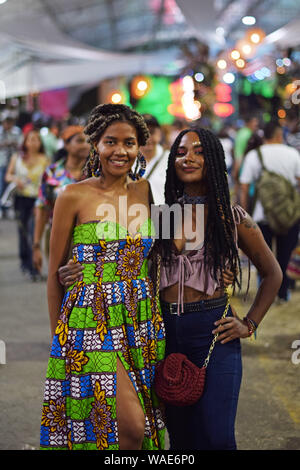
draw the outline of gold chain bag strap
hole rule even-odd
[[[217,332],[214,336],[207,356],[201,368],[192,363],[184,354],[178,353],[173,353],[169,355],[162,361],[158,365],[155,372],[155,376],[154,387],[157,395],[164,403],[175,406],[189,406],[197,402],[202,395],[205,383],[206,369],[209,363],[211,355],[220,332]],[[157,306],[159,301],[160,265],[161,261],[159,256],[157,274],[156,298]],[[222,319],[226,317],[230,304],[230,295],[226,289],[227,300]]]

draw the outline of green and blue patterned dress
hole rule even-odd
[[[148,275],[148,256],[155,241],[150,218],[142,226],[139,234],[132,236],[120,225],[110,222],[90,222],[74,227],[73,246],[73,257],[84,266],[82,279],[69,288],[64,297],[57,326],[53,340],[46,378],[42,416],[40,449],[107,450],[119,449],[116,413],[116,392],[117,386],[116,365],[119,358],[127,372],[136,391],[145,414],[145,434],[142,449],[156,450],[164,448],[164,435],[165,427],[163,414],[153,388],[155,365],[164,358],[165,342],[165,331],[160,311],[155,302],[155,289]]]

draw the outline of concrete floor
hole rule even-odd
[[[32,283],[20,273],[17,251],[16,225],[14,221],[0,220],[0,351],[4,341],[6,348],[6,364],[0,364],[0,450],[36,449],[39,445],[39,432],[43,389],[50,347],[50,335],[46,296],[46,282]],[[299,390],[300,364],[292,363],[292,343],[298,339],[299,354],[294,356],[300,360],[300,283],[293,293],[291,301],[285,306],[272,306],[261,326],[256,341],[242,340],[244,370],[236,426],[237,445],[240,450],[300,450],[300,394]],[[246,304],[240,295],[232,300],[240,316],[244,316],[255,289],[255,272],[252,272],[250,296]]]

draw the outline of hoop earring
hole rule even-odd
[[[143,156],[141,152],[138,152],[137,159],[137,161],[134,173],[131,170],[128,174],[129,177],[134,181],[138,180],[144,176],[146,169],[146,160],[144,156]],[[137,171],[138,166],[140,166],[140,167],[139,171]]]

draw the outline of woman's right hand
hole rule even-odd
[[[67,264],[59,268],[58,271],[59,282],[65,287],[69,287],[77,281],[81,280],[82,276],[83,267],[79,262],[75,262],[71,259],[70,259]]]
[[[42,252],[40,247],[33,247],[33,264],[35,269],[39,272],[41,272],[43,259]]]

